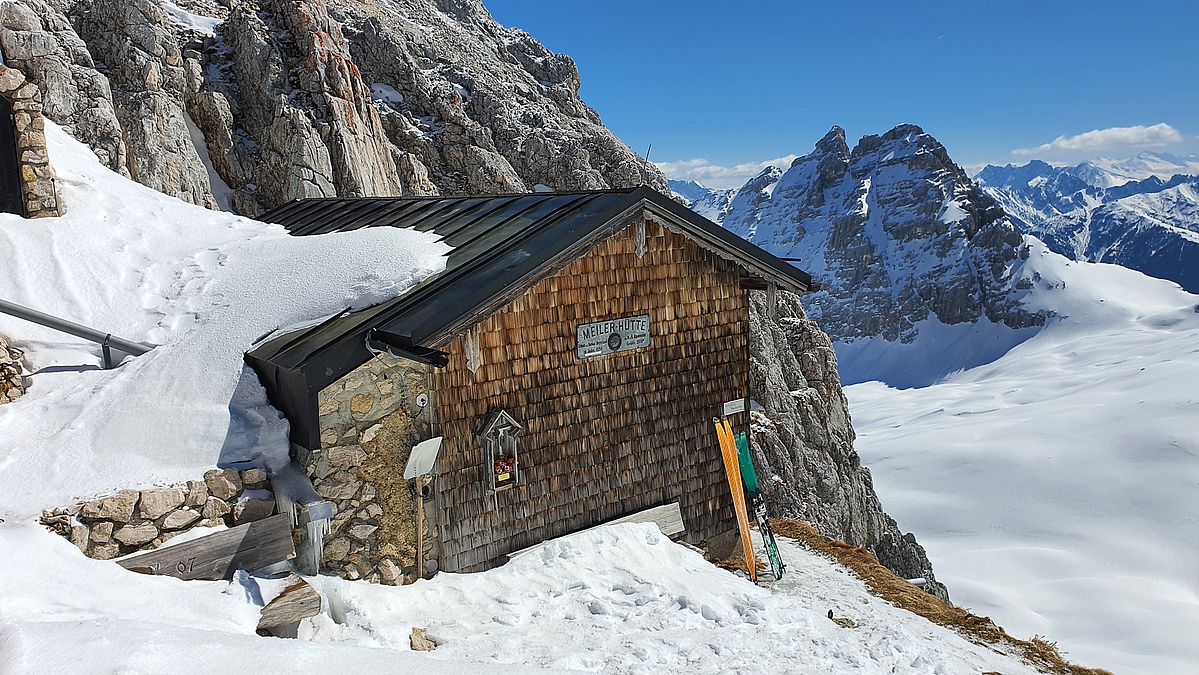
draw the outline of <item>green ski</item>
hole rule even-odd
[[[765,502],[761,494],[759,484],[750,454],[748,439],[746,433],[738,433],[735,438],[741,475],[750,503],[764,543],[773,574],[776,580],[781,579],[785,568],[778,550],[776,541],[768,519]]]

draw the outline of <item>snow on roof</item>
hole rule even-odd
[[[88,149],[48,122],[47,139],[68,212],[62,218],[30,220],[0,213],[0,246],[10,254],[0,278],[0,297],[125,338],[162,345],[112,371],[99,370],[99,346],[0,313],[0,330],[26,351],[33,383],[25,397],[0,408],[0,512],[28,514],[72,500],[117,489],[195,478],[212,466],[261,454],[269,464],[286,460],[288,423],[268,404],[256,376],[243,365],[243,354],[261,335],[397,296],[424,277],[443,268],[448,247],[429,234],[393,228],[373,228],[327,236],[293,238],[281,227],[193,206],[140,185],[103,167]]]

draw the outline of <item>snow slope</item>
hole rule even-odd
[[[0,514],[26,515],[105,491],[195,478],[218,462],[261,455],[270,462],[287,457],[286,423],[268,403],[255,375],[243,365],[242,355],[260,336],[280,328],[312,322],[350,307],[367,306],[398,293],[444,264],[446,247],[425,234],[391,228],[372,228],[334,236],[292,238],[280,227],[189,205],[124,179],[100,165],[92,152],[49,123],[46,135],[69,213],[61,218],[31,221],[0,213],[0,248],[11,253],[0,276],[0,298],[159,347],[113,371],[98,370],[100,346],[0,313],[0,330],[25,349],[33,374],[29,393],[0,411]]]
[[[1069,262],[1030,238],[1030,264],[1054,292],[1031,292],[1026,303],[1055,311],[1061,317],[999,359],[921,389],[895,390],[875,381],[846,388],[858,436],[856,445],[891,513],[919,536],[955,601],[992,618],[1016,635],[1049,635],[1076,661],[1124,672],[1194,673],[1199,654],[1199,484],[1199,296],[1118,266]]]
[[[838,565],[785,540],[779,549],[789,568],[785,580],[767,590],[715,567],[695,552],[669,541],[651,524],[627,524],[601,527],[552,541],[500,568],[479,574],[446,574],[405,587],[376,587],[323,576],[317,582],[332,600],[333,616],[309,621],[302,631],[311,640],[380,647],[403,647],[413,626],[428,627],[430,637],[440,644],[433,658],[538,666],[557,673],[568,670],[645,673],[802,672],[930,673],[1029,672],[1028,667],[868,594],[863,582]],[[828,609],[857,622],[857,629],[841,628],[826,617]]]

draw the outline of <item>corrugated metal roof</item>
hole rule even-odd
[[[261,373],[269,391],[285,381],[293,387],[302,381],[310,400],[303,411],[286,409],[296,405],[296,392],[270,392],[292,422],[293,440],[307,448],[319,443],[319,432],[309,424],[299,423],[295,416],[315,412],[315,394],[372,357],[365,344],[370,333],[394,345],[406,345],[414,356],[429,356],[430,347],[436,348],[530,285],[544,272],[579,256],[596,242],[631,224],[647,210],[672,224],[700,245],[713,250],[782,287],[801,292],[814,287],[808,275],[647,187],[603,191],[455,197],[297,199],[265,214],[259,219],[284,225],[293,235],[309,235],[385,226],[431,231],[452,247],[445,270],[430,277],[403,295],[362,311],[344,313],[319,325],[271,338],[247,353],[247,361]]]

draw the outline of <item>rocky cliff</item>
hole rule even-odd
[[[298,197],[475,193],[597,189],[643,183],[669,194],[665,178],[603,127],[597,114],[578,98],[579,75],[570,57],[550,52],[524,32],[499,26],[474,0],[9,0],[0,5],[0,47],[8,63],[42,86],[47,116],[90,146],[107,166],[146,185],[189,202],[251,214]],[[904,577],[933,577],[924,551],[883,512],[852,447],[853,433],[828,338],[804,314],[796,299],[785,297],[777,320],[755,301],[753,353],[758,457],[765,475],[780,476],[767,487],[777,515],[805,516],[826,533],[869,548]]]
[[[874,490],[869,470],[862,465],[853,445],[855,439],[847,401],[840,384],[836,357],[830,337],[806,316],[798,295],[779,293],[773,318],[768,310],[766,293],[754,292],[751,299],[751,394],[756,404],[752,416],[751,447],[772,516],[797,517],[808,521],[825,535],[869,548],[887,568],[908,579],[925,578],[925,590],[948,601],[947,589],[936,580],[925,551],[912,534],[902,532],[895,521],[885,513]]]
[[[156,189],[194,203],[252,214],[298,197],[579,190],[645,184],[667,192],[665,178],[603,127],[597,114],[578,98],[579,76],[571,57],[550,52],[526,33],[497,25],[479,3],[469,0],[243,0],[11,0],[0,5],[0,46],[7,62],[43,88],[47,117],[90,145],[109,167]]]

